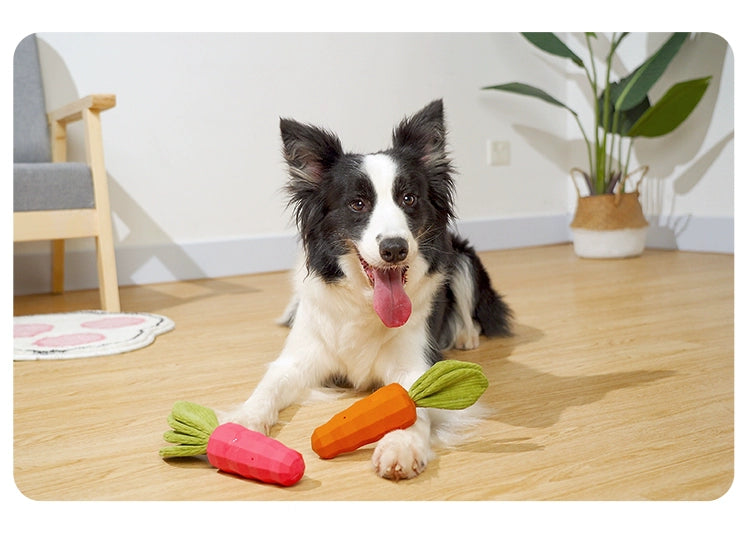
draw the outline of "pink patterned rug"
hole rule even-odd
[[[102,311],[81,311],[79,312],[22,316],[14,317],[14,360],[64,359],[110,355],[130,351],[141,348],[152,343],[157,335],[168,332],[174,328],[174,322],[163,316],[146,313],[110,313]]]

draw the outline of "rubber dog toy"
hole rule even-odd
[[[180,401],[175,403],[166,423],[173,429],[164,433],[164,440],[175,445],[163,447],[158,453],[164,458],[188,457],[206,454],[210,463],[221,471],[237,474],[246,478],[286,486],[290,486],[298,482],[304,474],[305,464],[301,454],[278,441],[236,423],[220,424],[214,410],[190,402]]]
[[[321,458],[329,459],[378,440],[392,430],[406,428],[415,423],[417,418],[416,408],[464,409],[475,403],[488,387],[488,381],[478,364],[445,359],[435,364],[416,380],[408,391],[397,383],[384,386],[335,415],[326,423],[316,428],[311,437],[311,447]]]

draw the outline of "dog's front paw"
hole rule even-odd
[[[432,452],[427,441],[414,432],[407,430],[396,430],[385,435],[379,442],[374,451],[372,460],[377,474],[384,478],[393,480],[410,479],[415,477],[424,471],[429,461],[432,457]]]
[[[241,406],[229,411],[217,411],[216,413],[220,424],[229,423],[237,423],[251,430],[259,432],[268,435],[272,426],[276,423],[276,419],[268,414],[257,413],[257,410],[250,409],[246,406]]]
[[[477,322],[473,321],[470,325],[464,325],[464,327],[458,331],[455,338],[454,347],[461,350],[467,350],[476,349],[480,343],[480,336],[481,328]]]

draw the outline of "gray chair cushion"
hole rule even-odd
[[[14,211],[32,211],[94,208],[93,186],[90,168],[85,163],[51,163],[51,150],[36,36],[31,34],[19,42],[14,55]]]
[[[29,211],[94,208],[93,185],[90,167],[84,163],[71,162],[69,163],[14,163],[14,211]]]
[[[37,162],[49,162],[51,158],[50,142],[41,72],[38,55],[38,49],[35,35],[29,35],[20,42],[14,53],[14,162],[30,163]]]

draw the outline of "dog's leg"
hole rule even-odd
[[[294,271],[291,277],[293,286],[292,296],[286,308],[281,316],[276,321],[277,324],[291,328],[294,324],[300,301],[299,292],[307,272],[305,261],[304,254],[300,254],[297,259],[297,263]]]
[[[454,319],[456,324],[454,345],[456,349],[468,350],[478,348],[481,326],[472,316],[476,302],[475,289],[475,282],[470,263],[463,254],[458,256],[456,270],[452,279],[452,287],[455,298],[455,315]]]
[[[276,320],[276,323],[282,326],[291,327],[293,326],[297,310],[299,303],[299,297],[297,293],[294,293],[282,315]]]
[[[452,348],[468,350],[478,347],[480,333],[490,337],[511,335],[511,326],[512,312],[502,298],[493,288],[488,274],[481,261],[472,247],[464,240],[454,237],[453,244],[457,256],[454,270],[450,279],[450,287],[455,301],[450,320],[450,330],[453,334]]]
[[[252,430],[268,434],[271,428],[277,421],[279,412],[303,397],[307,386],[302,377],[301,368],[295,365],[295,361],[282,354],[277,360],[270,364],[266,373],[250,397],[239,407],[231,411],[217,414],[221,423],[230,422],[238,423]]]
[[[417,409],[417,422],[409,428],[392,431],[384,436],[377,445],[373,453],[372,462],[377,474],[384,478],[393,480],[410,479],[415,477],[424,471],[428,463],[434,456],[430,443],[430,433],[431,425],[428,409]]]
[[[417,421],[411,426],[405,429],[399,429],[386,434],[377,444],[372,455],[372,463],[378,476],[391,480],[410,479],[415,477],[424,471],[428,463],[434,456],[431,446],[431,416],[428,409],[417,408]],[[392,373],[383,375],[385,382],[400,382],[405,388],[410,386],[428,369],[428,364],[420,361],[420,357],[414,356],[414,360],[410,363],[405,363],[400,367],[391,368]],[[407,348],[412,345],[408,338],[404,338],[406,348],[398,348],[397,355],[403,356],[410,355]],[[397,372],[409,370],[414,372],[405,374]]]
[[[314,340],[300,340],[295,335],[295,328],[293,328],[285,346],[278,358],[270,364],[265,374],[252,394],[243,404],[234,410],[225,414],[218,414],[221,423],[229,421],[241,424],[250,429],[268,434],[271,428],[278,420],[278,415],[281,410],[304,399],[312,386],[319,384],[324,372],[330,369],[330,364],[325,357],[326,353],[325,349],[317,348]]]
[[[306,385],[300,372],[301,368],[296,366],[293,360],[282,356],[270,365],[266,373],[250,397],[237,409],[221,420],[227,420],[241,424],[250,429],[268,434],[272,426],[277,422],[279,412],[302,398]]]

